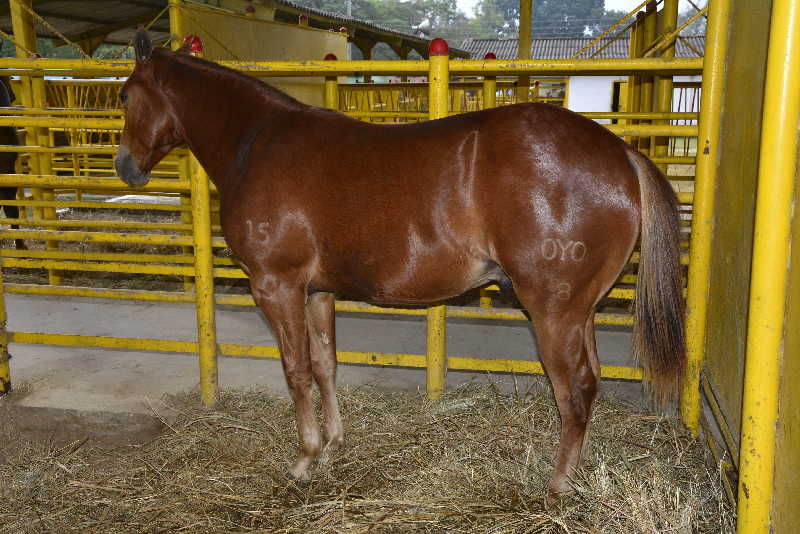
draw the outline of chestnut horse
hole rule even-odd
[[[276,334],[286,381],[295,405],[300,450],[288,476],[308,480],[313,462],[343,442],[343,429],[335,392],[334,297],[398,305],[436,304],[492,281],[512,287],[532,318],[542,361],[552,383],[562,423],[560,443],[548,495],[569,490],[569,471],[578,465],[600,373],[593,324],[595,307],[619,276],[633,250],[642,227],[641,259],[637,286],[635,347],[656,397],[672,397],[680,386],[685,357],[677,200],[669,183],[651,162],[600,125],[567,110],[543,104],[515,105],[409,125],[374,125],[301,103],[254,78],[197,58],[152,46],[144,30],[134,37],[136,67],[120,92],[127,112],[116,164],[119,176],[133,188],[147,183],[150,170],[174,147],[185,145],[196,155],[219,191],[223,235],[250,281],[252,295]],[[324,417],[324,440],[319,430],[311,394],[312,377],[319,388]]]

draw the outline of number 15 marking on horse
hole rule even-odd
[[[248,236],[252,239],[257,239],[262,241],[266,241],[269,236],[269,222],[260,222],[257,226],[249,219],[245,221],[248,228]]]
[[[586,245],[581,241],[576,241],[547,238],[543,242],[541,246],[541,252],[543,257],[549,261],[558,258],[562,261],[571,260],[576,262],[580,262],[585,258],[587,251]]]

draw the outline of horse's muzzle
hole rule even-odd
[[[150,173],[141,171],[138,166],[135,159],[126,146],[121,145],[115,159],[115,167],[118,175],[124,182],[133,187],[140,187],[146,184],[150,178]]]

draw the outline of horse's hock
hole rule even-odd
[[[790,503],[800,466],[797,328],[787,328],[797,320],[797,254],[791,238],[796,222],[792,206],[798,137],[790,119],[797,116],[798,51],[795,38],[800,0],[710,0],[704,58],[672,57],[670,46],[658,48],[651,17],[666,17],[678,3],[665,0],[665,8],[632,18],[630,60],[580,59],[556,60],[449,60],[446,55],[417,61],[251,61],[247,32],[236,33],[236,25],[265,24],[178,2],[171,2],[170,22],[176,35],[201,34],[211,59],[261,78],[277,81],[300,97],[372,122],[405,123],[540,97],[569,105],[571,79],[578,76],[617,76],[626,106],[621,111],[586,113],[639,149],[670,175],[680,202],[687,275],[687,337],[689,356],[681,407],[684,422],[694,433],[702,429],[723,470],[732,500],[738,471],[739,530],[745,532],[781,531],[800,521]],[[22,206],[18,230],[4,230],[1,324],[15,325],[15,307],[24,308],[31,298],[59,298],[53,309],[73,301],[78,314],[96,299],[101,307],[130,306],[131,325],[145,302],[163,311],[194,304],[198,319],[159,337],[157,328],[133,329],[104,325],[91,331],[48,330],[48,322],[0,332],[0,387],[8,390],[18,357],[8,361],[6,346],[57,346],[200,354],[202,400],[211,406],[216,398],[216,355],[277,359],[278,350],[233,331],[235,310],[253,306],[244,275],[220,235],[218,198],[202,169],[186,150],[175,150],[154,169],[151,182],[134,192],[114,176],[112,159],[118,148],[123,115],[117,95],[122,82],[100,78],[129,76],[133,64],[121,61],[27,59],[20,48],[17,59],[1,58],[0,67],[12,75],[18,107],[4,110],[0,127],[16,126],[22,135],[22,146],[0,146],[0,151],[20,153],[16,169],[3,169],[2,186],[21,188],[17,200],[2,201],[3,206]],[[487,341],[487,352],[468,352],[469,346],[480,346],[483,326],[469,326],[472,319],[523,325],[524,312],[490,287],[453,305],[424,309],[383,308],[357,302],[336,302],[345,329],[375,328],[365,317],[416,317],[413,339],[391,349],[382,339],[337,354],[340,363],[424,370],[426,388],[433,397],[443,392],[447,370],[522,375],[543,372],[540,363],[514,355],[514,344]],[[627,310],[636,290],[639,250],[601,304],[596,323],[627,329],[634,321]],[[348,34],[305,30],[319,40],[287,60],[320,59],[328,52],[346,58]],[[11,0],[14,34],[23,49],[35,51],[31,18]],[[347,77],[392,75],[426,77],[429,83],[353,85]],[[640,368],[606,363],[600,370],[604,379],[642,380]],[[699,109],[678,107],[696,87],[702,73],[702,97]],[[513,77],[532,75],[531,90],[519,94],[508,87]],[[617,341],[602,343],[599,352],[620,353]],[[244,376],[259,366],[235,359]],[[67,79],[49,80],[44,70],[55,69]],[[24,239],[29,250],[13,248],[13,239]]]

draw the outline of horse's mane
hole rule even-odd
[[[165,48],[153,48],[153,52],[196,70],[200,70],[212,75],[230,78],[245,87],[249,87],[274,102],[278,102],[288,107],[299,108],[309,107],[283,92],[251,76],[213,62],[182,53],[175,53]]]

